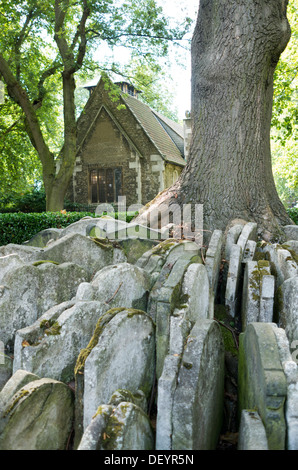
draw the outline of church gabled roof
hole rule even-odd
[[[186,162],[184,158],[184,142],[183,127],[173,121],[150,108],[149,106],[134,96],[122,92],[121,97],[128,110],[130,111],[138,123],[156,148],[158,152],[165,161],[181,166],[185,166]],[[101,80],[100,79],[97,86],[90,87],[86,86],[87,89],[91,92],[90,101],[93,100]],[[88,113],[88,102],[85,109]]]

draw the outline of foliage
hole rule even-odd
[[[296,207],[294,207],[287,210],[288,213],[290,217],[297,226],[298,224],[298,206]]]
[[[298,201],[298,154],[297,150],[298,142],[298,25],[297,21],[298,15],[298,3],[293,1],[288,3],[288,17],[291,27],[292,32],[291,39],[286,49],[282,55],[276,69],[274,79],[274,96],[271,137],[272,143],[273,171],[278,192],[281,199],[285,206],[290,206]]]
[[[3,0],[0,5],[0,73],[7,86],[5,106],[15,107],[9,120],[4,109],[0,104],[0,138],[6,136],[14,129],[18,129],[18,134],[11,134],[11,140],[19,143],[20,148],[16,150],[12,160],[9,145],[3,151],[3,171],[8,172],[7,184],[12,173],[8,166],[16,165],[20,154],[26,161],[23,174],[30,175],[28,154],[32,153],[33,161],[38,156],[42,164],[42,175],[50,209],[63,203],[63,198],[72,174],[75,158],[76,141],[75,137],[76,123],[75,100],[74,96],[75,80],[81,80],[96,69],[107,70],[113,66],[105,64],[103,53],[99,65],[93,58],[95,51],[104,49],[105,43],[111,51],[114,47],[125,47],[148,62],[153,63],[155,59],[167,55],[169,42],[180,41],[189,29],[191,21],[187,17],[174,27],[167,20],[154,0],[79,0],[75,2],[71,0],[22,0],[16,4],[14,0]]]
[[[28,240],[40,231],[50,228],[64,228],[73,223],[78,221],[82,218],[87,216],[91,217],[95,217],[95,213],[85,212],[71,212],[62,211],[58,212],[28,213],[0,213],[0,246],[11,243],[17,244],[21,244]],[[136,214],[137,213],[126,212],[128,213],[123,213],[107,214],[116,218],[120,217],[129,223]]]
[[[42,212],[46,210],[46,198],[44,189],[33,188],[33,190],[24,191],[23,193],[19,193],[15,194],[10,193],[6,196],[0,199],[0,212],[7,212],[5,213],[14,212],[22,212],[27,213],[38,212]]]

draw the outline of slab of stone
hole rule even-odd
[[[113,411],[114,407],[110,405],[100,405],[96,413],[92,419],[90,423],[85,430],[81,440],[77,449],[82,451],[93,450],[101,450],[102,445],[105,435],[105,430],[108,424],[109,418]]]
[[[28,384],[41,378],[36,375],[24,370],[18,370],[12,375],[3,388],[0,393],[0,414],[4,411],[13,396],[22,388]]]
[[[248,261],[245,265],[241,311],[242,325],[243,331],[249,323],[255,322],[260,320],[260,310],[262,282],[263,278],[270,275],[270,265],[268,261],[260,260],[262,261]],[[264,304],[270,304],[269,300],[267,301],[264,297],[262,307],[262,317],[266,308]],[[267,292],[263,291],[264,296],[271,295]],[[264,288],[266,288],[267,284],[266,282]]]
[[[297,349],[298,341],[296,344],[296,350],[292,356],[288,339],[286,335],[285,330],[276,326],[273,330],[277,341],[281,362],[287,381],[287,396],[285,410],[285,417],[287,425],[287,450],[298,450],[298,369],[297,360],[295,357],[297,353]]]
[[[87,227],[91,224],[95,224],[101,220],[100,218],[96,218],[89,216],[88,216],[81,219],[80,220],[69,225],[65,228],[60,231],[59,238],[61,238],[67,235],[72,234],[79,234],[83,236],[87,235],[86,231]]]
[[[226,261],[230,260],[231,251],[232,247],[236,244],[243,229],[243,225],[239,224],[237,224],[232,227],[229,230],[227,234],[225,248],[225,257]]]
[[[72,263],[64,263],[59,265],[48,262],[39,264],[39,261],[36,266],[30,265],[25,265],[7,273],[2,280],[2,284],[0,300],[0,320],[1,340],[5,345],[6,349],[10,350],[14,341],[14,337],[17,330],[24,328],[32,324],[45,312],[53,306],[70,299],[74,296],[79,285],[81,283],[87,279],[87,274],[83,268]]]
[[[105,437],[107,438],[101,440],[101,445],[100,450],[126,451],[131,451],[142,450],[146,451],[154,449],[154,441],[152,428],[148,417],[141,408],[130,402],[121,402],[113,411],[109,417],[107,425],[105,428]]]
[[[172,313],[181,301],[181,288],[185,272],[191,264],[191,253],[185,252],[184,256],[180,256],[171,268],[167,275],[164,277],[166,270],[162,270],[160,278],[151,291],[151,301],[148,312],[155,318],[156,326],[156,372],[158,379],[162,372],[164,359],[168,353],[170,334],[170,321]],[[192,320],[197,316],[206,317],[206,311],[194,312],[188,314]],[[198,300],[193,300],[192,306],[199,303],[202,309],[205,305],[203,297]],[[165,265],[167,270],[168,264]]]
[[[266,429],[269,450],[284,450],[286,437],[285,408],[285,404],[287,393],[287,381],[281,364],[279,351],[277,341],[274,332],[274,326],[270,323],[250,323],[247,327],[244,333],[240,334],[239,357],[238,384],[238,395],[239,411],[252,409],[258,412]]]
[[[74,379],[74,370],[79,353],[82,349],[87,347],[98,320],[110,308],[106,305],[97,301],[91,302],[66,302],[51,309],[43,315],[32,325],[26,328],[20,330],[16,333],[14,357],[14,370],[23,369],[31,372],[41,377],[47,377],[67,383]]]
[[[73,398],[72,393],[69,387],[62,383],[45,378],[38,380],[34,380],[17,391],[6,405],[0,417],[0,450],[66,450],[66,448],[72,427],[73,415]]]
[[[0,285],[2,284],[2,280],[8,272],[12,271],[16,269],[25,265],[25,262],[16,254],[9,254],[11,255],[7,255],[0,258]]]
[[[209,311],[209,318],[213,319],[214,313],[214,301],[216,296],[220,269],[222,256],[223,237],[223,233],[219,230],[215,230],[212,234],[206,254],[205,263],[206,268],[209,279],[210,290]]]
[[[243,252],[243,256],[242,261],[244,263],[248,261],[252,261],[254,258],[256,250],[257,245],[256,241],[252,240],[248,240],[245,246],[245,248]]]
[[[283,246],[284,248],[289,250],[290,252],[293,251],[297,256],[298,254],[298,240],[288,240]]]
[[[107,237],[108,232],[113,233],[120,229],[124,229],[127,227],[128,223],[125,221],[109,217],[100,217],[102,218],[92,219],[86,227],[85,231],[85,235],[92,237],[98,238]]]
[[[237,242],[237,243],[241,248],[243,253],[244,253],[245,247],[248,241],[250,240],[257,241],[257,224],[253,222],[249,222],[244,226],[242,231]]]
[[[255,411],[246,410],[242,410],[240,424],[238,446],[238,450],[268,450],[268,443],[265,429],[259,414]]]
[[[148,405],[146,397],[144,393],[140,390],[134,393],[133,394],[130,390],[120,389],[114,392],[109,401],[108,404],[109,405],[113,406],[113,408],[117,407],[120,403],[125,402],[129,402],[134,404],[139,407],[146,413],[148,408]]]
[[[27,241],[23,245],[41,248],[45,248],[49,241],[54,240],[52,241],[57,240],[63,231],[63,229],[54,228],[50,228],[41,231],[36,234]]]
[[[176,388],[179,369],[181,358],[178,354],[174,355],[170,355],[166,356],[163,369],[162,374],[158,381],[157,406],[156,438],[156,450],[172,450],[172,422],[173,416],[172,412],[173,408],[174,395]]]
[[[127,262],[135,264],[140,257],[158,244],[158,241],[148,239],[131,238],[127,239],[118,241],[119,244],[127,258]]]
[[[173,313],[173,315],[170,319],[170,328],[169,351],[169,355],[182,355],[183,351],[186,341],[188,335],[193,325],[186,317],[186,309],[180,310],[176,309]]]
[[[260,301],[259,322],[265,322],[272,323],[273,319],[274,307],[275,283],[275,277],[271,275],[264,275],[261,280],[260,289]]]
[[[279,245],[275,244],[268,244],[262,249],[266,255],[266,259],[270,260],[271,269],[276,278],[276,286],[278,287],[286,280],[290,278],[298,275],[298,267],[290,252]]]
[[[107,404],[114,391],[121,388],[129,390],[134,393],[142,389],[147,399],[153,387],[155,343],[155,332],[154,325],[150,317],[144,312],[136,310],[122,310],[113,317],[100,332],[98,343],[91,351],[84,364],[84,429],[90,422],[92,417],[100,404]]]
[[[228,312],[233,318],[238,311],[240,300],[240,292],[239,290],[242,267],[241,263],[242,261],[242,251],[240,246],[236,244],[233,244],[230,251],[230,256],[228,272],[227,277],[225,297],[225,304]]]
[[[2,257],[13,254],[18,255],[20,259],[24,261],[25,263],[28,262],[33,262],[39,259],[39,258],[43,251],[41,248],[15,244],[9,244],[0,247],[0,257]]]
[[[79,287],[76,297],[76,301],[87,301],[94,300],[104,302],[111,308],[116,308],[120,307],[133,308],[146,311],[148,298],[152,285],[151,276],[143,269],[129,263],[118,263],[120,264],[107,266],[99,271],[92,280],[90,284],[85,283]]]
[[[41,259],[54,261],[60,263],[71,262],[76,264],[83,268],[88,273],[90,277],[105,266],[126,261],[126,257],[121,249],[113,246],[113,244],[86,237],[76,233],[71,233],[57,240],[43,251]]]
[[[283,227],[284,230],[286,235],[286,239],[289,240],[294,240],[298,241],[298,226],[296,225],[288,225]]]
[[[154,240],[161,240],[161,233],[159,230],[155,230],[147,226],[138,224],[133,222],[126,225],[126,227],[119,227],[115,230],[107,230],[106,235],[108,239],[113,240],[120,240],[132,238]]]
[[[279,288],[276,295],[276,300],[275,304],[277,313],[279,317],[280,326],[285,330],[291,346],[292,342],[298,341],[298,277],[296,276],[286,280]]]
[[[257,261],[248,261],[245,267],[243,285],[242,302],[241,311],[242,325],[243,331],[249,323],[253,322],[258,321],[259,314],[260,294],[260,285],[258,265]]]
[[[13,357],[5,353],[5,350],[2,343],[2,346],[0,341],[0,392],[11,377],[13,372]]]
[[[224,347],[219,325],[214,320],[206,319],[197,322],[191,331],[184,351],[178,376],[177,385],[174,396],[172,416],[172,450],[211,450],[216,448],[222,423],[223,409],[224,365]]]
[[[146,252],[140,257],[136,263],[136,265],[147,270],[147,271],[152,273],[151,268],[147,269],[147,266],[151,259],[152,258],[156,258],[161,261],[161,265],[159,271],[160,272],[162,266],[165,261],[167,255],[173,247],[179,245],[179,242],[175,239],[170,239],[159,243],[158,245],[152,248]]]
[[[203,319],[208,317],[209,309],[209,281],[207,268],[202,263],[191,263],[188,267],[184,275],[181,291],[181,301],[183,304],[187,304],[187,319],[194,325],[199,318]]]

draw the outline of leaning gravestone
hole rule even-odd
[[[41,377],[49,377],[53,379],[68,382],[74,379],[74,369],[77,358],[81,350],[87,346],[98,320],[109,308],[109,306],[97,301],[89,302],[80,302],[74,303],[70,301],[54,307],[41,316],[34,324],[17,332],[15,341],[14,362],[14,371],[22,368],[35,374]]]
[[[12,347],[16,331],[33,323],[45,312],[50,308],[55,305],[70,299],[75,295],[77,287],[88,278],[85,270],[75,264],[69,263],[64,263],[59,265],[47,262],[35,265],[25,265],[7,273],[2,280],[3,285],[2,294],[0,298],[0,320],[1,340],[7,346]]]
[[[118,312],[107,324],[101,332],[97,343],[88,356],[84,365],[84,427],[88,426],[99,405],[108,403],[113,392],[117,389],[127,389],[134,393],[141,389],[148,399],[153,385],[154,371],[155,337],[154,325],[150,317],[143,311],[129,309]]]
[[[290,345],[294,344],[295,350],[298,343],[298,276],[296,276],[291,278],[284,281],[277,291],[276,302],[276,309],[279,316],[280,322],[280,326],[285,329],[287,335],[289,339]]]
[[[73,397],[70,388],[64,383],[45,378],[38,380],[34,380],[17,391],[12,397],[1,412],[0,421],[0,450],[66,450],[67,443],[71,432],[73,417]]]
[[[146,310],[147,306],[147,301],[152,282],[149,274],[143,269],[128,263],[120,263],[116,265],[111,265],[104,268],[97,272],[90,284],[85,283],[79,287],[76,297],[77,301],[95,300],[103,302],[110,306],[110,308],[115,308],[122,307],[133,308],[141,310]]]
[[[102,440],[100,450],[107,450],[128,451],[142,450],[146,451],[154,449],[154,444],[153,431],[148,417],[140,407],[130,402],[121,402],[113,411],[109,417],[104,431],[107,438]]]
[[[105,240],[92,239],[77,233],[71,233],[55,241],[40,254],[40,259],[49,260],[60,263],[71,262],[75,263],[85,269],[91,278],[97,271],[108,265],[127,261],[126,258],[122,250]]]
[[[284,407],[287,394],[287,384],[285,375],[281,364],[278,345],[274,332],[275,325],[270,323],[250,323],[247,327],[244,333],[240,334],[238,385],[239,395],[239,412],[244,409],[249,410],[256,410],[260,416],[264,424],[268,441],[269,450],[285,450],[286,428]]]
[[[212,319],[198,320],[189,335],[183,355],[173,402],[172,421],[172,450],[210,450],[215,449],[221,428],[223,415],[224,360],[224,347],[219,325]]]

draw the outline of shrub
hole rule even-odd
[[[290,217],[294,222],[294,223],[298,225],[298,207],[294,207],[292,208],[291,208],[287,210],[288,214]]]
[[[86,216],[96,217],[94,213],[86,212],[69,212],[63,211],[61,212],[24,213],[0,213],[0,246],[12,243],[17,244],[21,244],[33,237],[34,235],[43,230],[49,228],[64,228]],[[126,221],[130,222],[136,213],[126,213],[122,215],[122,218],[125,214]],[[118,218],[119,214],[111,214]]]

